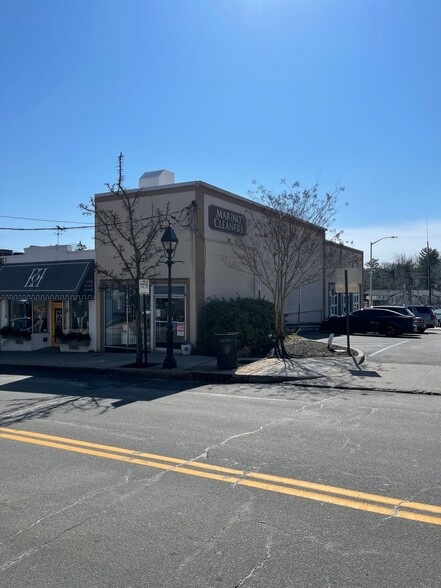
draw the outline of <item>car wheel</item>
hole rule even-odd
[[[399,331],[398,327],[394,324],[389,322],[386,328],[386,335],[389,336],[394,337],[398,335],[399,335]]]

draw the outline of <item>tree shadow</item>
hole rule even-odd
[[[45,419],[57,412],[93,412],[97,416],[123,407],[136,402],[149,402],[173,395],[205,385],[203,382],[136,378],[125,376],[97,374],[78,374],[78,372],[48,373],[36,375],[29,370],[12,368],[8,370],[2,369],[2,373],[21,377],[15,381],[11,381],[0,384],[0,425],[5,426],[34,419]],[[2,398],[2,391],[23,394],[20,398]],[[36,398],[35,394],[42,395]]]

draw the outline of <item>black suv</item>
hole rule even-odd
[[[417,329],[414,316],[401,314],[397,312],[375,307],[371,308],[362,309],[349,313],[349,329],[350,333],[366,333],[370,332],[384,334],[390,336],[395,336],[407,333],[415,333]],[[342,334],[346,333],[346,315],[342,316],[332,316],[321,323],[321,330],[336,334]]]
[[[397,312],[406,316],[410,315],[415,317],[416,321],[417,331],[419,333],[423,333],[426,329],[426,325],[424,319],[420,316],[416,316],[407,306],[403,305],[378,305],[373,308],[380,308],[390,310]]]

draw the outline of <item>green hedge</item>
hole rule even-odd
[[[244,357],[253,357],[266,355],[273,345],[273,338],[275,318],[274,305],[268,301],[263,299],[245,298],[239,297],[235,299],[209,298],[204,307],[201,324],[200,338],[198,342],[198,352],[205,355],[216,355],[216,333],[238,332],[238,355]]]

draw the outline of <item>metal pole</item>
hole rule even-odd
[[[373,244],[371,241],[370,246],[370,284],[369,303],[369,307],[372,307],[372,270],[373,272],[372,263],[372,248]]]
[[[176,361],[173,355],[173,337],[172,314],[172,296],[171,273],[171,268],[173,263],[172,258],[171,252],[168,252],[168,258],[167,262],[168,268],[168,309],[167,332],[166,357],[163,363],[163,369],[171,369],[176,368]]]
[[[145,367],[148,367],[148,359],[147,340],[147,323],[146,300],[146,296],[147,295],[143,294],[143,299],[144,319],[144,355]]]
[[[348,280],[348,271],[349,270],[345,269],[345,286],[346,308],[346,320],[347,342],[347,352],[349,356],[351,356],[350,341],[350,332],[349,309],[349,303]]]
[[[399,238],[396,236],[387,236],[376,240],[377,241],[370,242],[370,285],[369,302],[369,306],[372,307],[372,301],[373,303],[372,296],[372,270],[373,272],[372,263],[372,246],[377,243],[385,239],[392,239]]]

